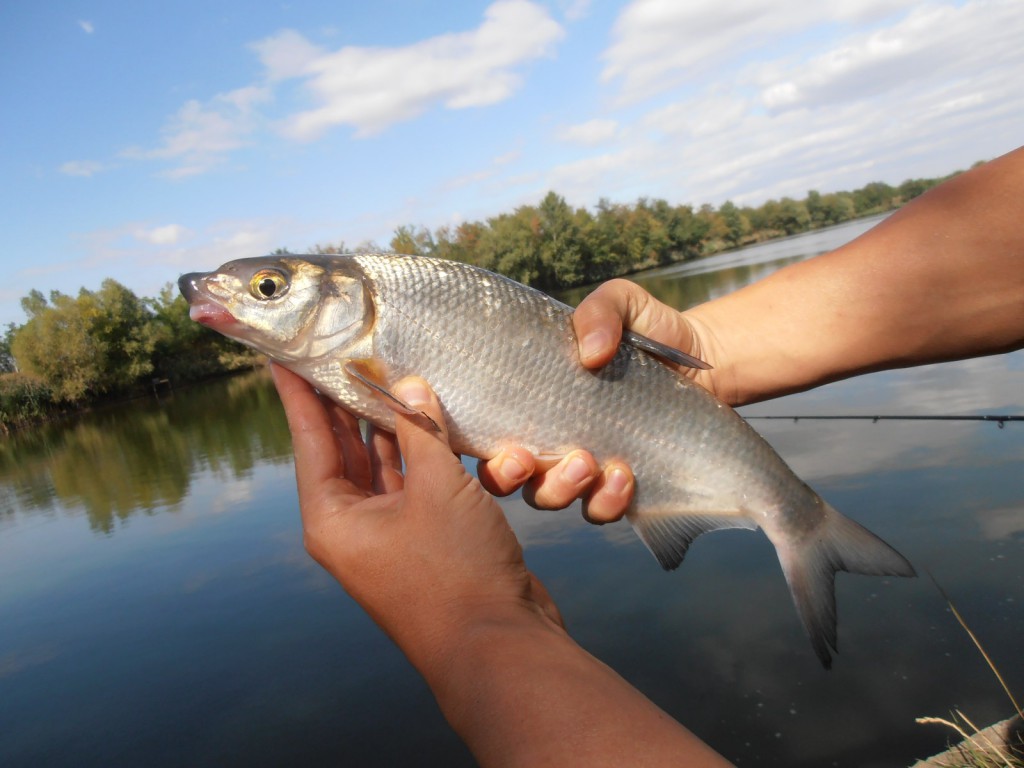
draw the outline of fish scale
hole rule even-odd
[[[300,375],[348,409],[384,429],[394,431],[394,405],[384,393],[409,374],[424,377],[439,396],[455,451],[487,460],[509,444],[523,445],[538,456],[561,456],[576,448],[588,449],[601,464],[615,458],[631,465],[636,479],[634,498],[626,517],[664,569],[677,568],[695,537],[720,528],[761,528],[774,545],[799,614],[821,662],[828,668],[836,644],[835,571],[888,575],[914,575],[911,565],[886,543],[824,502],[739,415],[698,385],[630,342],[622,344],[610,364],[595,372],[580,365],[569,307],[531,288],[468,264],[385,253],[343,256],[289,256],[236,260],[210,273],[185,275],[178,282],[196,320],[263,352]]]

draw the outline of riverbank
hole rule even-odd
[[[910,768],[952,768],[997,766],[1001,768],[1018,768],[1024,765],[1024,723],[1018,714],[984,729],[939,754],[917,762]],[[917,721],[928,724],[936,723],[949,726],[948,724],[933,718],[921,718]]]
[[[0,438],[25,430],[74,418],[99,410],[118,407],[139,400],[152,397],[158,399],[171,393],[176,389],[182,389],[255,370],[267,364],[267,358],[260,356],[256,360],[241,367],[219,372],[197,379],[185,379],[174,382],[166,378],[154,379],[146,386],[141,384],[129,392],[71,403],[57,401],[43,382],[20,373],[0,374]]]

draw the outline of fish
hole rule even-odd
[[[178,286],[190,306],[190,318],[257,350],[303,378],[352,413],[384,430],[395,431],[395,411],[409,408],[389,394],[394,384],[410,374],[424,378],[438,395],[454,452],[487,460],[512,443],[526,447],[538,458],[557,457],[579,448],[589,450],[600,464],[616,458],[631,465],[635,478],[635,495],[625,517],[664,570],[677,569],[696,537],[718,529],[761,529],[773,544],[799,616],[823,667],[829,668],[837,648],[835,575],[838,571],[885,576],[914,576],[913,566],[891,546],[820,498],[739,414],[664,360],[698,366],[705,364],[636,334],[626,334],[612,361],[596,371],[582,366],[568,306],[533,288],[473,265],[430,257],[382,253],[336,255],[280,255],[233,260],[211,272],[181,275]]]

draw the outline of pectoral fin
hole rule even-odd
[[[703,361],[680,350],[653,340],[647,337],[626,329],[623,333],[623,341],[632,346],[679,365],[704,370],[709,370],[713,367]]]
[[[430,423],[437,432],[442,431],[436,421],[423,411],[412,407],[390,392],[372,360],[353,359],[343,364],[343,369],[348,376],[366,387],[393,411],[407,415],[420,415]]]

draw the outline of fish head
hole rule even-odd
[[[242,259],[228,262],[212,272],[184,274],[178,280],[179,289],[190,305],[190,318],[282,362],[311,360],[353,346],[372,332],[374,313],[372,297],[365,276],[353,260],[344,256],[306,257],[288,255]]]

